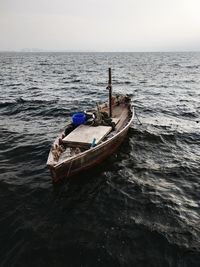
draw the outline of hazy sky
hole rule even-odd
[[[25,48],[36,48],[48,50],[114,51],[200,51],[200,0],[0,0],[0,50],[19,50]]]

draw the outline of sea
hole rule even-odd
[[[119,267],[200,267],[200,87],[200,52],[164,53],[74,53],[54,52],[30,53],[1,52],[0,57],[0,267],[8,267]],[[74,112],[87,110],[108,99],[108,67],[112,68],[113,94],[127,94],[131,97],[135,112],[135,117],[126,139],[116,153],[95,168],[55,185],[52,180],[46,164],[49,151],[54,140],[70,121]]]

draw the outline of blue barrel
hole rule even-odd
[[[86,116],[84,112],[80,112],[73,114],[72,119],[72,123],[76,126],[78,126],[85,123],[86,119]]]

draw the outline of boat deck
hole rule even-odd
[[[71,147],[87,147],[91,146],[92,143],[95,138],[95,144],[98,144],[112,129],[113,128],[109,126],[105,126],[99,125],[101,126],[96,126],[80,125],[68,135],[64,138],[62,139],[63,143],[64,143]]]

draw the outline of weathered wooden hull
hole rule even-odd
[[[91,168],[97,165],[103,161],[116,151],[125,138],[126,136],[134,116],[134,112],[125,127],[110,139],[98,145],[97,146],[77,155],[69,160],[64,161],[60,164],[54,166],[50,165],[48,165],[52,177],[55,182],[63,179],[77,174],[84,170]]]
[[[50,170],[52,176],[54,181],[57,181],[77,174],[84,170],[91,168],[100,163],[117,150],[117,149],[124,139],[127,133],[128,129],[125,131],[123,131],[123,133],[117,137],[107,144],[100,147],[98,146],[90,150],[89,153],[83,153],[83,155],[80,154],[80,155],[74,158],[69,161],[63,163],[56,167],[49,166]]]

